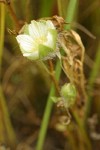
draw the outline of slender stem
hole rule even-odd
[[[61,0],[57,0],[58,8],[59,15],[63,17],[64,16],[61,3],[63,1]]]
[[[0,80],[1,78],[1,70],[2,56],[3,50],[4,36],[5,20],[5,8],[4,4],[0,4]],[[0,108],[0,142],[4,142],[5,140],[4,133],[3,135],[4,126],[2,121],[3,119],[2,115],[2,111]],[[1,92],[0,94],[1,96]],[[1,102],[1,98],[0,100]]]
[[[97,52],[95,58],[95,62],[92,69],[91,74],[90,72],[89,85],[90,89],[93,88],[94,83],[99,72],[100,66],[100,41],[99,44]]]
[[[91,144],[85,129],[84,130],[84,125],[80,118],[79,118],[77,113],[74,111],[72,111],[72,113],[76,121],[81,132],[84,140],[87,147],[87,150],[91,150],[92,149]]]
[[[46,108],[45,109],[43,118],[40,130],[39,137],[37,144],[36,150],[42,150],[43,148],[43,146],[45,138],[48,125],[50,117],[51,111],[52,111],[53,103],[51,99],[52,95],[53,97],[55,93],[55,89],[53,83],[51,87],[51,88],[47,102]],[[60,61],[58,61],[56,67],[56,73],[55,71],[56,80],[58,81],[60,77],[61,69],[60,65]]]
[[[86,104],[85,120],[86,120],[90,113],[90,111],[92,103],[92,98],[91,93],[93,92],[94,86],[93,88],[94,84],[94,83],[98,74],[99,74],[100,64],[100,41],[98,47],[98,48],[95,58],[94,64],[92,70],[90,74],[89,83],[88,81],[89,87],[88,86],[89,90],[88,96],[89,96],[88,100]]]
[[[10,0],[0,0],[0,2],[6,4],[11,17],[12,17],[12,19],[15,25],[17,33],[19,31],[21,27],[19,23],[18,19],[13,8]]]
[[[75,13],[77,2],[77,0],[70,0],[69,3],[68,9],[67,9],[66,22],[71,23],[73,20]],[[71,27],[71,24],[70,24],[65,27],[68,31]]]
[[[6,101],[2,90],[2,88],[0,85],[0,106],[2,117],[2,121],[1,119],[0,122],[1,120],[3,124],[4,132],[6,133],[6,137],[5,135],[3,143],[4,142],[8,142],[6,143],[10,145],[10,146],[14,148],[16,144],[16,138],[15,133],[12,126],[10,119],[9,114],[7,107]],[[5,134],[1,135],[4,136]]]
[[[8,5],[7,3],[7,7],[10,13],[10,17],[11,16],[16,28],[16,31],[19,31],[21,27],[18,20],[14,10],[10,2]]]
[[[2,136],[4,141],[2,142],[8,142],[6,143],[11,144],[11,146],[14,146],[15,142],[15,138],[16,140],[15,136],[10,120],[8,111],[5,98],[4,97],[4,96],[1,85],[0,86],[0,120],[1,118],[0,123],[0,128],[1,126],[3,131],[1,132],[0,131],[0,135]],[[5,23],[5,6],[2,2],[2,4],[0,4],[0,30],[1,28],[0,33],[0,74],[1,76],[2,61],[3,47],[4,43],[4,39]],[[2,134],[2,132],[3,132],[5,133]],[[1,127],[0,130],[1,131]]]
[[[42,0],[41,2],[40,15],[39,13],[40,16],[38,17],[46,17],[50,16],[52,11],[51,10],[53,5],[55,1],[53,0],[48,0],[50,1],[44,0]]]
[[[46,108],[45,109],[43,118],[39,134],[39,138],[37,143],[36,150],[42,150],[43,148],[44,141],[46,136],[47,129],[50,117],[51,111],[52,111],[53,103],[51,99],[52,95],[53,97],[55,93],[55,89],[53,84],[51,87],[51,88],[47,102]],[[69,7],[68,5],[68,9],[69,13],[70,11],[74,12],[72,13],[67,14],[67,19],[71,21],[72,21],[74,16],[75,11],[76,10],[71,8],[75,8],[77,0],[70,0]],[[56,80],[58,81],[60,77],[61,71],[60,61],[58,61],[56,66],[55,73]],[[68,16],[69,15],[71,16]]]
[[[55,77],[54,70],[54,68],[52,60],[49,60],[50,72],[52,73],[50,74],[54,85],[55,85],[55,88],[58,95],[60,96],[60,89],[57,81]]]
[[[0,4],[0,70],[1,68],[2,57],[3,49],[4,37],[5,23],[5,5],[4,4]],[[1,69],[0,71],[1,73]]]

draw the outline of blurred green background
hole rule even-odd
[[[11,0],[11,8],[5,4],[0,3],[0,75],[1,85],[3,92],[3,96],[1,91],[0,96],[0,143],[6,145],[13,145],[15,136],[16,134],[17,140],[17,150],[21,150],[20,145],[27,149],[27,150],[34,149],[37,140],[40,127],[48,95],[50,90],[51,84],[51,79],[49,75],[45,70],[42,64],[38,61],[34,62],[28,60],[22,56],[14,35],[10,34],[7,29],[18,31],[19,27],[13,17],[15,15],[20,26],[20,27],[26,22],[30,23],[31,20],[40,18],[45,17],[51,17],[54,15],[62,15],[62,17],[66,18],[69,0],[29,0]],[[72,29],[78,32],[83,42],[85,49],[84,71],[86,83],[86,89],[87,93],[90,93],[91,97],[88,104],[86,106],[87,112],[87,118],[85,124],[86,127],[80,127],[72,116],[72,122],[66,127],[61,126],[57,127],[57,120],[60,116],[54,112],[56,112],[56,108],[54,107],[49,125],[46,139],[44,145],[45,150],[100,150],[100,0],[78,0],[73,21],[69,23],[72,24]],[[78,25],[74,26],[75,21],[76,22],[82,25],[92,33],[96,38],[95,40],[82,31],[78,29]],[[65,82],[65,77],[62,72],[62,75],[60,81],[61,84]],[[12,133],[10,138],[9,135],[12,131],[12,125],[15,133]],[[7,115],[8,111],[11,119],[11,123],[9,123],[9,116]],[[2,105],[2,98],[7,104]],[[7,107],[7,113],[3,107]],[[11,13],[12,9],[14,12],[13,16]],[[83,128],[86,130],[84,134]],[[8,142],[11,141],[11,143]]]

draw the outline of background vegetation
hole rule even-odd
[[[100,8],[100,0],[81,0],[49,0],[51,1],[43,0],[12,0],[9,5],[9,1],[5,1],[1,0],[0,3],[0,138],[1,148],[3,145],[6,150],[6,146],[7,147],[18,150],[24,149],[29,150],[33,149],[42,150],[42,149],[49,150],[99,150],[100,148],[100,81]],[[63,17],[70,24],[66,25],[66,29],[73,29],[77,31],[81,37],[82,40],[85,47],[84,72],[85,78],[85,87],[87,94],[87,100],[82,108],[78,107],[77,106],[77,110],[72,109],[71,112],[72,117],[71,122],[68,126],[64,126],[58,122],[62,112],[58,109],[49,101],[49,105],[46,113],[50,110],[45,123],[41,130],[40,129],[43,118],[44,112],[47,102],[48,97],[54,93],[54,87],[52,88],[50,75],[46,72],[42,64],[37,61],[35,62],[30,61],[23,57],[16,41],[15,36],[11,34],[11,31],[15,30],[17,33],[25,21],[29,23],[32,19],[37,19],[43,17],[50,17],[54,15],[59,15]],[[60,86],[68,80],[60,68],[59,61],[56,67],[56,77],[59,82]],[[97,38],[89,36],[84,31],[86,30],[81,28],[84,32],[79,29],[80,27],[79,24],[83,25],[87,29]],[[49,122],[49,115],[51,115],[51,118]],[[56,64],[56,58],[53,63]],[[61,76],[59,80],[59,78],[61,71]],[[53,110],[51,109],[53,106]]]

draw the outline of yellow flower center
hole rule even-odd
[[[45,42],[46,41],[46,37],[44,36],[40,37],[39,37],[35,39],[35,42],[39,44],[41,44]]]

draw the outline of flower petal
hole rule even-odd
[[[32,22],[31,20],[31,24],[27,24],[23,26],[23,27],[19,33],[20,35],[19,34],[16,38],[19,44],[21,50],[23,54],[23,56],[24,56],[32,60],[41,59],[50,58],[48,57],[52,58],[55,54],[56,44],[57,36],[57,32],[52,22],[53,21],[49,21],[41,20],[37,22],[38,21],[33,20]]]
[[[16,38],[18,42],[23,53],[25,52],[23,51],[30,52],[31,52],[34,46],[34,42],[32,38],[30,36],[26,35],[22,34],[24,35],[18,35]]]
[[[30,26],[26,23],[21,29],[19,32],[19,34],[29,34],[28,26]]]
[[[32,20],[30,25],[29,23],[29,32],[30,36],[34,39],[39,37],[41,35],[39,33],[38,22],[37,23],[34,19],[33,22]]]
[[[47,41],[43,44],[53,49],[54,51],[56,49],[56,45],[57,35],[57,31],[52,29],[49,29],[47,36]]]
[[[31,60],[35,60],[39,59],[39,52],[37,50],[32,53],[24,53],[23,56],[24,56]]]
[[[46,36],[48,28],[47,29],[46,21],[41,20],[41,21],[38,22],[38,27],[40,35],[41,36]]]
[[[46,24],[48,28],[49,29],[55,29],[55,27],[52,22],[53,21],[48,20],[47,22],[46,20]]]

